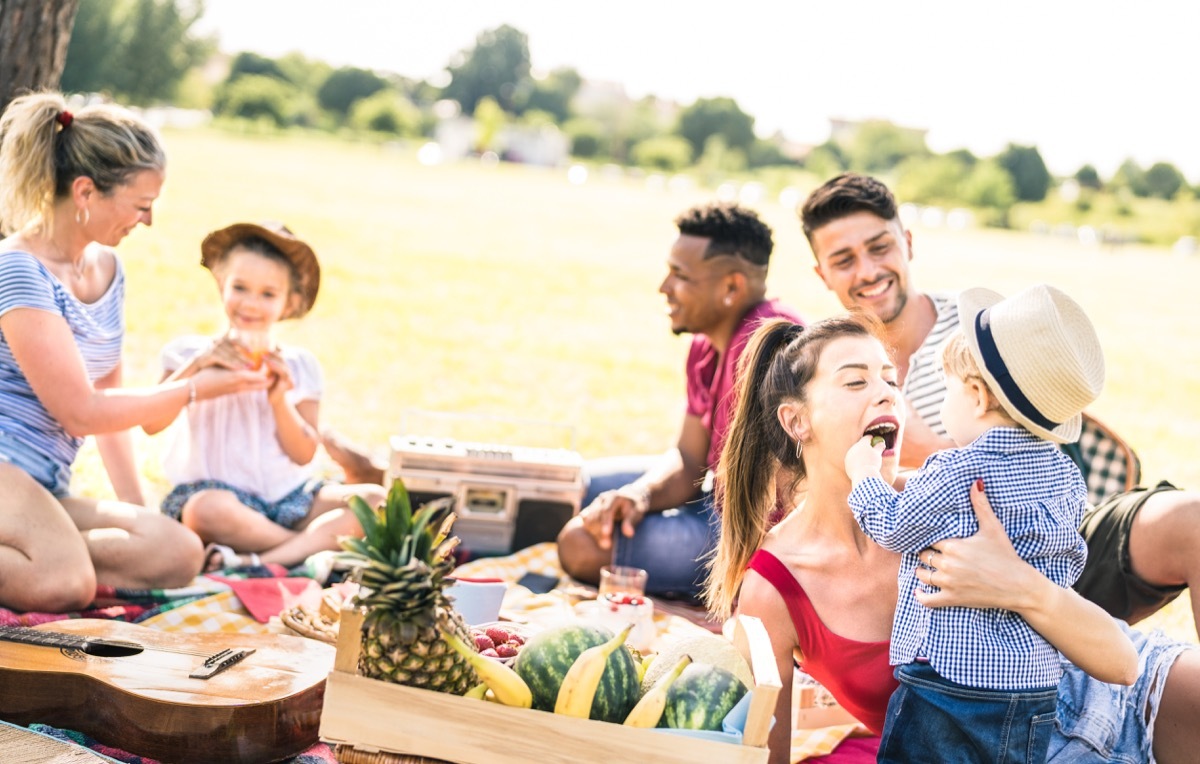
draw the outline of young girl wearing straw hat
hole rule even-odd
[[[1056,288],[1039,284],[1006,299],[987,289],[968,290],[958,298],[963,327],[943,348],[947,390],[941,417],[959,448],[936,452],[897,492],[881,478],[882,463],[899,437],[899,420],[881,404],[880,414],[846,455],[846,470],[854,486],[848,501],[862,530],[884,548],[901,553],[899,592],[889,658],[900,684],[889,702],[879,761],[913,761],[937,749],[951,757],[1012,762],[1044,760],[1055,720],[1057,688],[1062,672],[1058,651],[1012,611],[959,608],[928,609],[918,600],[917,591],[936,591],[937,551],[918,554],[947,538],[969,536],[979,529],[969,498],[970,484],[982,479],[997,514],[1020,556],[1061,587],[1070,588],[1083,569],[1088,547],[1078,532],[1088,495],[1080,470],[1055,444],[1078,439],[1083,409],[1098,397],[1104,382],[1104,360],[1095,331],[1080,306]],[[934,570],[933,587],[922,585],[914,574],[919,564]],[[1136,674],[1131,645],[1130,680]]]
[[[165,379],[186,379],[207,366],[259,369],[269,380],[267,388],[189,405],[164,458],[164,471],[175,486],[162,502],[163,511],[197,533],[206,544],[205,569],[273,563],[293,567],[319,552],[339,549],[338,536],[362,533],[347,503],[351,495],[360,495],[373,506],[384,500],[384,490],[378,485],[342,485],[317,479],[310,465],[319,444],[318,416],[322,385],[321,365],[308,349],[275,343],[272,330],[278,321],[303,317],[312,307],[319,289],[320,268],[313,249],[280,223],[238,223],[210,233],[201,244],[202,264],[214,275],[229,324],[228,331],[216,338],[194,335],[176,337],[161,351]],[[158,423],[158,431],[172,424],[173,416]]]

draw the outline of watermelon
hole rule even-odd
[[[746,685],[731,672],[721,667],[699,663],[689,665],[671,685],[668,691],[665,710],[658,726],[682,729],[721,731],[724,718],[748,691]]]
[[[530,688],[533,696],[533,708],[552,712],[564,677],[575,660],[585,649],[605,643],[614,637],[614,633],[603,627],[578,624],[570,624],[541,631],[528,638],[518,655],[513,667]],[[619,723],[623,721],[639,699],[639,680],[637,664],[628,647],[622,645],[609,657],[590,712],[590,719]]]

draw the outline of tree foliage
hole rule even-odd
[[[568,120],[572,114],[571,109],[571,101],[582,85],[582,78],[574,68],[564,67],[555,70],[541,80],[534,80],[521,110],[537,110],[546,112],[552,115],[557,123],[562,123]]]
[[[701,156],[710,138],[720,136],[727,148],[747,152],[756,139],[753,129],[754,118],[743,111],[731,97],[700,98],[681,111],[676,132],[690,144],[694,156]]]
[[[1051,184],[1051,176],[1036,146],[1023,146],[1010,143],[996,158],[998,162],[1012,177],[1013,185],[1018,200],[1038,202],[1045,199]]]
[[[297,94],[293,86],[276,78],[259,74],[247,74],[225,84],[214,103],[214,111],[225,115],[248,120],[267,120],[277,127],[283,127],[293,123],[296,111],[294,104]]]
[[[906,158],[927,156],[929,152],[922,131],[900,127],[886,120],[872,120],[861,123],[846,148],[850,166],[868,173],[882,173],[892,170]]]
[[[80,22],[72,34],[63,75],[63,89],[80,92],[105,91],[128,103],[141,105],[170,100],[187,72],[205,60],[217,48],[213,38],[195,36],[190,30],[203,14],[202,0],[80,0]]]
[[[349,122],[355,128],[366,131],[405,136],[419,134],[421,118],[417,108],[392,89],[386,88],[355,102],[351,108]]]
[[[1184,176],[1173,164],[1165,162],[1156,162],[1145,172],[1145,181],[1147,196],[1164,199],[1172,199],[1186,184]]]
[[[245,75],[259,75],[276,78],[288,82],[292,81],[277,61],[253,52],[241,52],[236,55],[232,61],[226,81],[231,82]]]
[[[460,52],[448,69],[451,79],[442,96],[458,101],[464,113],[473,114],[482,98],[490,97],[507,113],[516,113],[527,98],[527,92],[530,87],[530,53],[526,34],[506,24],[478,35],[473,48]]]
[[[371,96],[387,87],[387,82],[374,72],[354,67],[343,67],[332,72],[316,92],[317,100],[321,107],[346,117],[356,101]]]
[[[1096,168],[1090,164],[1085,164],[1074,174],[1074,178],[1081,188],[1086,188],[1094,190],[1100,190],[1103,186],[1103,182]]]
[[[631,159],[638,166],[672,172],[683,169],[691,163],[692,155],[691,143],[679,136],[664,135],[645,139],[631,148]]]

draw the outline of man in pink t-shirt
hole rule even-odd
[[[578,580],[595,584],[601,566],[615,562],[648,570],[648,594],[695,597],[702,582],[704,556],[714,547],[718,532],[709,492],[702,490],[707,472],[717,466],[732,412],[734,382],[738,359],[752,332],[764,318],[781,317],[803,324],[797,312],[766,297],[766,277],[773,244],[771,229],[752,211],[733,203],[713,203],[690,208],[675,220],[679,233],[667,258],[668,274],[658,289],[666,298],[674,334],[694,334],[686,366],[687,408],[677,445],[657,457],[627,457],[592,461],[588,465],[589,487],[582,512],[565,526],[558,538],[559,559],[564,571]]]

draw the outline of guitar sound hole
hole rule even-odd
[[[109,658],[115,658],[128,657],[142,652],[143,648],[137,644],[127,643],[89,640],[85,645],[83,651],[89,655],[96,657]]]

